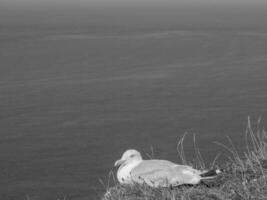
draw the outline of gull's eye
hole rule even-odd
[[[130,155],[130,158],[132,158],[136,155]]]

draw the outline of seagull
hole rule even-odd
[[[139,151],[132,149],[128,149],[130,150],[125,151],[120,159],[115,162],[115,166],[119,166],[117,173],[117,177],[118,181],[122,184],[146,184],[152,187],[173,187],[186,184],[192,185],[199,184],[201,180],[206,179],[211,179],[216,177],[216,175],[220,173],[220,169],[207,171],[202,171],[195,169],[190,166],[177,164],[170,161],[164,160],[158,160],[154,159],[150,160],[143,160],[141,155]]]

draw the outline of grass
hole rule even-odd
[[[249,117],[248,119],[248,124],[245,135],[246,149],[242,156],[238,153],[233,143],[229,137],[228,139],[229,143],[228,145],[217,143],[228,151],[228,161],[223,164],[216,165],[217,156],[209,167],[211,168],[216,167],[221,169],[222,173],[217,178],[210,180],[206,180],[195,186],[181,186],[174,188],[152,188],[146,185],[122,185],[117,182],[114,175],[111,172],[109,180],[113,180],[112,187],[109,181],[106,185],[106,193],[103,195],[102,200],[267,200],[267,132],[263,129],[260,128],[260,118],[253,129]],[[193,163],[189,163],[186,159],[183,147],[183,142],[185,138],[186,134],[178,142],[177,148],[178,154],[183,164],[191,165],[199,169],[203,169],[206,168],[194,138],[194,143],[196,158]]]

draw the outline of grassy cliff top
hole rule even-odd
[[[111,187],[107,187],[106,192],[103,196],[102,200],[267,200],[267,132],[258,128],[254,133],[249,122],[246,134],[247,148],[247,152],[242,156],[239,155],[236,150],[230,139],[229,140],[230,146],[223,145],[229,152],[229,160],[219,166],[212,166],[222,169],[222,173],[218,175],[215,179],[202,181],[200,184],[193,186],[189,186],[185,185],[174,188],[152,188],[146,185],[121,185],[117,182]],[[183,156],[184,155],[182,145],[179,152],[183,164],[188,164]],[[196,163],[191,164],[198,168],[204,168],[199,158]],[[179,143],[181,146],[184,138],[183,137]],[[196,151],[198,155],[200,151]]]

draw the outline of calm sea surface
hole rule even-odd
[[[254,122],[261,116],[263,126],[267,127],[267,31],[263,28],[228,26],[219,26],[217,22],[209,26],[184,26],[176,24],[166,26],[154,24],[150,26],[135,24],[100,24],[88,22],[79,26],[1,23],[0,28],[0,193],[0,199],[26,199],[26,194],[33,199],[54,199],[66,196],[72,199],[93,199],[104,190],[99,179],[107,183],[108,172],[113,169],[114,162],[127,148],[136,148],[144,154],[151,153],[152,146],[156,158],[169,159],[178,162],[176,147],[179,138],[186,132],[195,133],[200,150],[207,163],[223,150],[212,141],[226,142],[226,136],[230,136],[240,151],[244,148],[243,136],[249,114]],[[192,146],[192,135],[188,134],[185,147],[189,159],[193,157]]]

